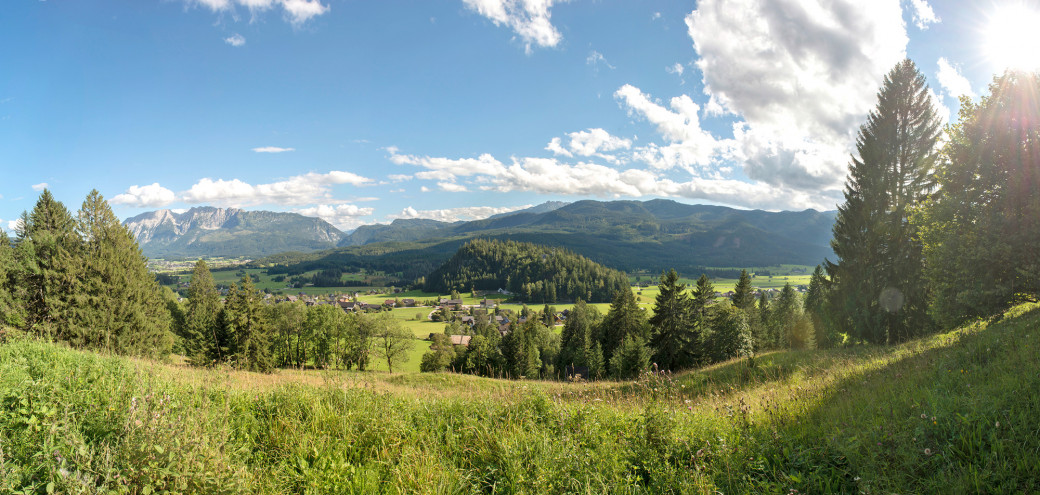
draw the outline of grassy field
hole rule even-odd
[[[24,339],[0,345],[0,493],[200,492],[205,493],[475,493],[645,493],[1028,493],[1040,490],[1040,371],[1040,312],[1035,305],[1018,307],[997,323],[973,325],[896,346],[774,353],[675,375],[649,375],[628,383],[515,382],[449,374],[312,371],[282,371],[265,375],[221,369],[203,370],[149,361],[100,356]]]

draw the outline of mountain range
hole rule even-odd
[[[468,239],[476,238],[506,239],[567,248],[600,263],[623,270],[657,270],[672,267],[745,267],[774,265],[784,263],[813,265],[832,255],[829,242],[836,212],[742,210],[719,206],[686,204],[659,199],[647,201],[579,201],[572,203],[549,202],[522,210],[473,221],[445,222],[426,219],[398,219],[388,224],[366,225],[346,234],[322,220],[297,214],[202,207],[179,214],[164,210],[139,215],[124,222],[137,237],[144,253],[150,257],[242,256],[254,258],[290,251],[310,253],[276,257],[271,263],[301,262],[408,253],[433,261],[446,259]]]

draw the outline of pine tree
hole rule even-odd
[[[185,313],[184,335],[185,349],[190,362],[196,365],[203,365],[224,361],[226,354],[220,344],[218,336],[220,329],[220,314],[222,307],[220,295],[215,286],[213,278],[204,260],[200,259],[195,264],[189,287],[189,293]]]
[[[627,379],[632,378],[650,369],[651,350],[646,344],[644,339],[638,335],[628,334],[624,339],[610,360],[610,366],[612,374],[619,379]]]
[[[49,190],[44,189],[31,213],[23,213],[17,236],[19,262],[22,268],[19,285],[24,286],[26,310],[25,329],[50,340],[68,341],[73,336],[81,333],[81,329],[72,327],[76,322],[74,315],[83,268],[81,239],[76,235],[74,219],[62,203],[54,199]]]
[[[72,327],[80,330],[79,334],[71,336],[74,343],[80,346],[125,354],[159,356],[167,354],[172,346],[171,315],[162,296],[162,289],[146,266],[146,262],[131,232],[117,220],[106,200],[94,189],[85,200],[78,214],[77,228],[83,240],[83,272],[75,312],[77,323]]]
[[[733,306],[739,309],[747,311],[752,311],[755,307],[756,300],[751,283],[751,278],[746,269],[742,271],[734,290],[732,301]]]
[[[827,295],[827,282],[821,265],[817,265],[810,279],[804,302],[805,313],[812,323],[816,345],[821,348],[827,348],[832,346],[836,339],[824,323],[825,307]]]
[[[583,300],[579,299],[570,311],[565,322],[561,335],[561,347],[558,358],[557,368],[562,371],[568,366],[589,366],[588,360],[595,337],[595,328],[599,324],[600,316],[594,307],[589,307]]]
[[[607,314],[600,325],[599,340],[602,344],[602,348],[605,362],[610,362],[616,350],[627,336],[633,336],[641,338],[645,342],[649,336],[650,327],[645,312],[637,306],[633,292],[629,287],[616,292]]]
[[[229,290],[222,318],[223,328],[227,341],[227,351],[238,368],[251,371],[268,372],[273,369],[269,331],[268,326],[260,300],[260,296],[250,277],[244,276],[237,288],[234,283]]]
[[[845,191],[845,203],[839,207],[832,243],[838,262],[826,264],[834,287],[831,297],[832,308],[840,315],[839,324],[856,339],[879,343],[906,340],[930,326],[926,311],[926,291],[923,278],[922,248],[915,227],[908,222],[911,208],[925,199],[933,186],[932,176],[937,155],[935,148],[940,132],[940,124],[924,78],[911,60],[903,60],[887,75],[878,96],[878,104],[860,130],[857,141],[857,155],[851,161]]]
[[[24,323],[24,296],[22,287],[17,283],[20,276],[21,268],[17,260],[15,249],[6,233],[0,228],[0,330],[4,326],[21,327]]]
[[[653,351],[655,361],[661,369],[676,370],[690,365],[694,357],[694,348],[698,342],[697,327],[695,322],[692,304],[687,293],[687,285],[679,282],[678,273],[673,269],[661,275],[658,294],[655,301],[654,314],[649,320],[652,330],[650,346]]]

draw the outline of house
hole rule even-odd
[[[510,329],[510,324],[506,323],[499,326],[499,330],[500,336],[504,337],[506,335],[510,332],[511,328]]]
[[[298,299],[297,296],[289,295],[285,299],[289,302],[297,302]]]
[[[383,305],[391,307],[391,308],[396,307],[396,300],[392,299],[388,299],[383,302]]]
[[[471,326],[475,325],[475,317],[471,316],[461,316],[459,319],[460,323],[465,324]]]
[[[472,336],[468,335],[450,335],[449,337],[452,344],[455,345],[469,346],[470,342],[471,342]]]
[[[446,307],[450,310],[462,310],[463,301],[460,299],[441,299],[440,302],[442,307]]]
[[[418,304],[417,303],[415,299],[406,298],[401,301],[403,306],[406,307],[414,307]]]
[[[483,299],[479,302],[480,306],[484,308],[495,307],[498,305],[497,300],[484,298],[486,299]]]
[[[338,304],[343,310],[348,311],[355,311],[359,309],[360,304],[352,301],[339,301]]]

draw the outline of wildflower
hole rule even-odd
[[[922,420],[923,419],[927,419],[927,414],[923,413],[921,415]]]
[[[997,428],[1000,428],[1000,423],[998,420],[995,424],[996,429]]]
[[[139,427],[143,424],[142,423],[140,420],[135,420],[135,425]]]
[[[930,448],[926,448],[924,450],[924,454],[927,456],[929,456],[933,453],[932,452]]]

